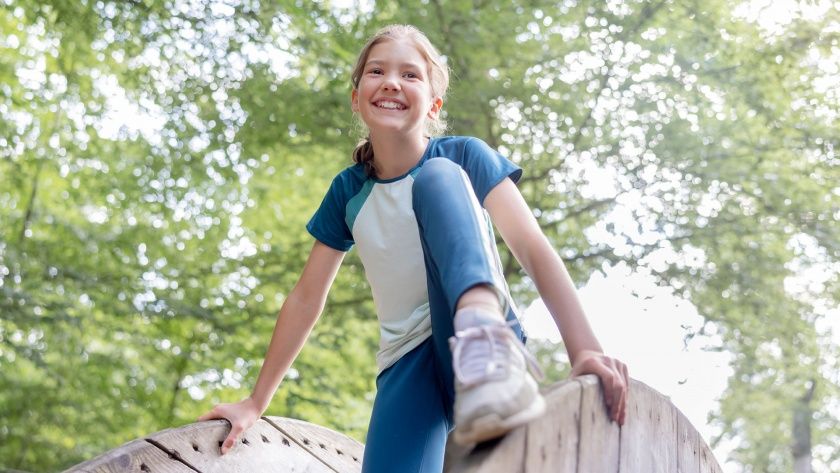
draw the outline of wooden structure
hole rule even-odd
[[[707,444],[683,414],[664,396],[642,383],[634,380],[630,389],[625,424],[621,428],[609,420],[598,380],[593,374],[560,383],[552,387],[545,393],[548,409],[544,417],[510,433],[500,440],[460,451],[451,445],[448,452],[446,473],[472,473],[477,472],[502,473],[722,473],[721,469]]]
[[[722,471],[707,445],[681,412],[663,396],[642,383],[634,381],[631,387],[626,422],[622,428],[609,421],[597,378],[591,375],[559,383],[545,392],[549,407],[546,416],[510,433],[502,439],[466,448],[451,445],[447,452],[445,473],[547,473],[551,472],[588,473],[718,473]],[[227,421],[210,421],[162,431],[147,438],[130,442],[97,458],[71,468],[69,472],[161,472],[166,473],[265,472],[360,473],[364,446],[359,442],[325,428],[297,420],[275,417],[264,417],[243,435],[241,443],[225,456],[219,456],[219,448],[229,429]]]
[[[356,440],[320,426],[297,420],[278,417],[264,417],[242,435],[238,444],[224,456],[220,456],[220,446],[230,430],[229,422],[222,420],[202,422],[159,432],[144,439],[135,440],[96,458],[66,470],[75,473],[116,473],[120,472],[157,473],[288,473],[328,473],[360,471],[364,446]]]

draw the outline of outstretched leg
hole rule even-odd
[[[434,346],[440,383],[446,387],[448,407],[454,404],[455,438],[462,443],[484,440],[498,436],[539,415],[545,407],[533,378],[525,371],[527,355],[522,346],[522,331],[510,304],[490,224],[474,193],[468,178],[459,165],[445,158],[436,158],[428,161],[416,175],[413,190],[413,207],[418,223],[426,267]],[[450,340],[456,335],[455,341],[450,348]]]

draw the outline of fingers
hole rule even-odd
[[[227,419],[231,424],[231,430],[223,442],[220,449],[222,455],[226,454],[235,444],[239,436],[245,429],[240,425],[234,424],[223,411],[223,405],[217,405],[210,411],[198,417],[197,421],[203,421],[217,419]]]
[[[604,366],[602,378],[605,392],[604,395],[610,414],[611,420],[618,422],[620,419],[620,415],[623,408],[623,403],[625,387],[618,362],[612,358],[604,357]]]
[[[622,375],[624,380],[625,386],[624,393],[622,401],[622,408],[619,420],[619,424],[623,425],[626,419],[627,407],[627,401],[629,397],[630,381],[629,373],[627,367],[624,363],[620,363]]]
[[[605,390],[604,394],[610,414],[611,420],[618,421],[619,415],[622,405],[622,401],[623,383],[621,379],[614,360],[610,358],[605,358],[605,374],[602,378],[605,382],[603,383]]]
[[[612,420],[623,426],[626,416],[626,409],[630,379],[626,365],[620,361],[602,354],[581,358],[573,367],[571,375],[573,377],[585,374],[596,374],[601,381],[606,406]]]
[[[621,361],[608,357],[609,375],[611,385],[609,393],[605,393],[605,397],[611,397],[610,407],[611,419],[615,421],[620,425],[623,425],[625,420],[629,385],[629,378],[626,366]]]
[[[245,430],[241,425],[233,425],[229,434],[224,441],[221,448],[221,454],[223,455],[227,453],[236,443],[240,434]]]
[[[223,441],[220,445],[221,454],[224,455],[233,448],[243,432],[251,427],[258,419],[261,412],[254,406],[253,401],[249,398],[237,403],[229,404],[218,404],[210,411],[198,417],[198,421],[204,421],[214,419],[223,419],[227,420],[231,427],[230,431]]]

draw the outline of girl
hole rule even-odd
[[[523,348],[523,336],[500,267],[487,212],[518,261],[532,278],[563,336],[572,364],[572,376],[593,373],[600,377],[612,419],[623,424],[628,383],[626,365],[604,355],[588,324],[565,267],[548,242],[515,185],[522,170],[481,141],[470,137],[433,137],[445,128],[439,116],[448,84],[448,70],[426,36],[412,26],[393,25],[380,30],[362,49],[352,75],[351,108],[369,129],[369,135],[352,154],[356,164],[339,173],[307,228],[316,239],[299,281],[284,302],[253,394],[239,403],[219,405],[199,419],[228,418],[233,428],[221,447],[223,455],[262,414],[320,314],[345,252],[356,244],[371,286],[381,328],[376,397],[370,422],[363,464],[363,472],[441,472],[446,438],[454,426],[454,440],[465,445],[497,437],[539,416],[546,406],[526,368],[534,360]]]

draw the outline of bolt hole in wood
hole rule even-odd
[[[303,439],[303,443],[307,446],[311,445],[310,444],[310,441],[307,439]]]
[[[337,449],[336,448],[336,453],[339,455],[343,455],[343,452],[341,450]]]
[[[251,444],[250,443],[247,438],[243,438],[242,441],[243,444],[247,445]]]
[[[322,449],[326,449],[326,445],[322,443],[319,443],[319,447]]]
[[[285,446],[290,446],[290,444],[289,440],[284,437],[282,440],[282,444]]]
[[[359,461],[357,457],[354,456],[352,457],[355,462],[358,462]]]
[[[151,472],[151,469],[144,463],[143,462],[140,466],[140,470],[143,472],[147,472],[147,473]]]
[[[201,451],[198,445],[196,444],[192,444],[192,446],[193,450],[200,453]]]
[[[264,435],[262,435],[261,438],[264,443],[270,443],[270,440]]]

